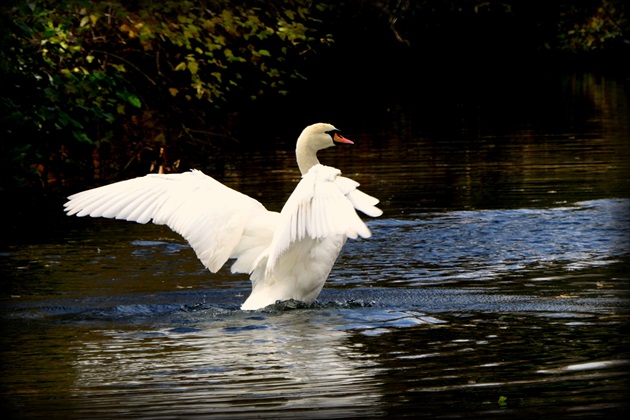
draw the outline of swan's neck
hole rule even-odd
[[[306,174],[312,167],[320,163],[316,155],[317,150],[310,148],[306,142],[302,142],[298,141],[296,148],[296,157],[299,169],[302,175]]]

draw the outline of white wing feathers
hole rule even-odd
[[[260,263],[266,264],[266,270],[271,270],[278,259],[291,245],[306,239],[322,239],[342,236],[352,238],[372,236],[369,229],[357,214],[355,208],[374,218],[383,212],[375,206],[379,200],[358,190],[359,183],[341,176],[338,169],[319,164],[312,167],[303,177],[279,214],[267,211],[261,203],[224,185],[199,171],[165,175],[153,174],[104,186],[72,195],[64,206],[68,215],[114,218],[142,223],[151,222],[168,226],[187,240],[205,266],[213,272],[218,271],[229,258],[236,258],[231,271],[251,274]]]
[[[267,268],[272,268],[278,257],[293,243],[298,242],[305,238],[318,239],[343,235],[350,238],[356,238],[360,236],[366,238],[371,236],[371,232],[355,211],[355,208],[371,216],[379,216],[383,212],[375,206],[379,200],[356,189],[360,184],[348,178],[341,177],[341,172],[337,169],[319,164],[314,166],[304,175],[294,191],[285,204],[280,214],[280,219],[267,255],[261,255],[261,258],[268,257]]]
[[[379,202],[379,200],[357,189],[360,184],[351,179],[339,176],[335,179],[335,183],[356,209],[371,217],[377,217],[383,214],[381,209],[375,207]]]
[[[164,224],[183,236],[190,244],[203,264],[213,272],[218,271],[229,258],[240,258],[234,263],[233,271],[251,271],[253,259],[251,247],[258,247],[257,256],[270,242],[277,218],[257,201],[226,186],[197,170],[185,173],[162,175],[153,174],[104,186],[72,195],[65,205],[68,215],[114,218],[145,223],[153,219],[154,224]],[[255,238],[246,243],[241,243],[244,231]]]

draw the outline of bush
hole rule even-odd
[[[210,147],[230,135],[220,124],[235,107],[269,92],[284,94],[290,81],[300,79],[299,65],[310,52],[331,42],[331,37],[316,35],[319,22],[314,16],[318,10],[299,0],[273,2],[254,0],[235,3],[226,0],[198,1],[137,2],[68,0],[57,1],[36,0],[3,6],[0,69],[3,78],[2,109],[2,164],[4,191],[25,188],[47,190],[88,179],[112,179],[135,174],[133,169],[142,166],[142,173],[159,166],[166,145],[176,158],[179,152],[192,144],[197,148]]]

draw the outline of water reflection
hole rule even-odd
[[[266,412],[275,417],[284,412],[294,416],[316,409],[323,416],[344,416],[374,413],[373,401],[380,395],[378,384],[373,381],[371,371],[365,368],[375,363],[367,359],[348,360],[343,355],[346,351],[343,332],[329,329],[329,324],[340,322],[339,315],[330,314],[331,319],[313,318],[304,312],[254,316],[231,315],[227,318],[198,323],[192,328],[165,329],[154,331],[132,331],[104,330],[100,338],[84,344],[77,352],[75,394],[86,401],[98,401],[106,411],[114,402],[119,408],[141,406],[133,412],[149,417],[170,413],[179,415],[211,413],[220,417],[246,412],[264,416]],[[84,415],[99,413],[99,406],[91,405],[82,409]],[[124,393],[111,392],[110,388],[124,389]]]
[[[627,352],[628,338],[619,327],[626,323],[624,315],[572,313],[549,315],[522,312],[496,313],[462,308],[434,317],[418,312],[386,310],[356,306],[352,308],[325,308],[265,312],[254,314],[210,308],[175,312],[167,317],[136,316],[134,325],[105,318],[85,326],[81,322],[33,323],[46,328],[38,334],[21,333],[20,343],[12,343],[4,353],[11,360],[28,357],[30,365],[5,364],[3,372],[13,385],[4,396],[10,413],[47,412],[52,416],[73,418],[127,416],[142,418],[185,417],[189,416],[303,418],[394,416],[430,417],[449,416],[472,418],[501,414],[524,418],[541,412],[569,418],[576,413],[589,417],[603,413],[618,414],[625,408],[629,360]],[[33,388],[34,381],[45,376],[46,380]],[[27,346],[30,353],[18,355]],[[502,396],[507,404],[498,404]]]

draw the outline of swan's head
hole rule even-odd
[[[306,127],[302,132],[297,141],[296,148],[296,155],[300,171],[304,174],[313,166],[319,163],[316,156],[317,151],[331,147],[337,144],[353,144],[352,141],[342,136],[340,130],[330,124],[324,123],[317,123]]]
[[[328,148],[333,146],[336,144],[353,144],[352,141],[342,136],[340,130],[330,124],[324,123],[317,123],[306,127],[298,138],[297,147],[303,146],[311,150],[316,151]]]

